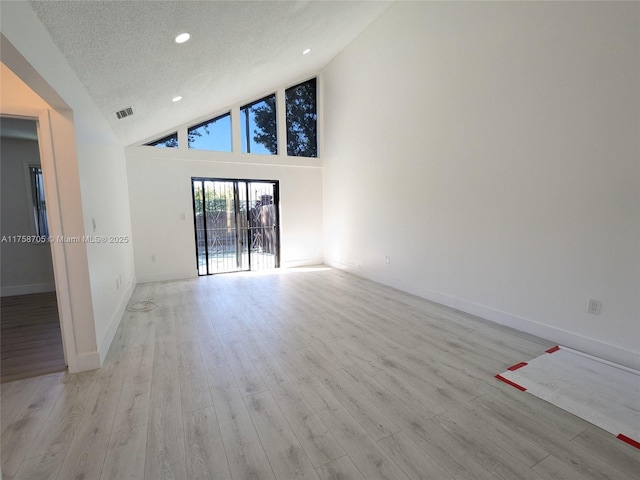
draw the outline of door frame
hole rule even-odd
[[[58,184],[52,132],[49,111],[29,108],[16,107],[9,109],[0,109],[0,115],[8,117],[36,120],[39,153],[45,189],[45,202],[47,206],[46,213],[50,236],[56,238],[61,237],[63,233],[61,212],[58,191]],[[72,353],[76,352],[75,337],[67,270],[67,258],[63,242],[50,242],[53,266],[55,288],[65,362],[70,372],[80,371],[76,356]]]

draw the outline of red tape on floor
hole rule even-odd
[[[509,371],[514,371],[527,365],[529,364],[526,362],[521,362],[508,368]]]
[[[508,371],[503,373],[508,377],[510,377],[528,384],[530,380],[527,380],[528,373],[526,370],[522,375],[517,374],[512,377],[509,373],[529,365],[529,362],[520,362],[508,368]],[[640,438],[636,439],[627,436],[619,432],[616,438],[635,448],[640,450]],[[499,374],[494,377],[520,391],[526,392],[528,389],[520,385]],[[541,360],[544,356],[549,362],[560,361],[567,359],[561,355],[552,358],[545,357],[544,354],[540,358]],[[609,425],[609,427],[604,429],[614,434],[614,428],[605,421],[601,424],[594,424],[603,428],[603,425]],[[562,349],[559,345],[554,346],[545,351],[550,354],[558,351]],[[568,355],[572,353],[570,349],[564,349],[563,354]],[[532,379],[531,387],[536,391],[536,382]],[[563,408],[559,403],[557,404],[552,401],[546,400],[551,403]],[[531,361],[532,366],[528,370],[535,367],[534,361]],[[570,413],[577,414],[568,408],[566,410]],[[543,398],[538,395],[533,395]],[[565,406],[567,405],[565,401]]]
[[[503,377],[499,374],[498,374],[494,377],[508,384],[521,391],[526,391],[526,388],[523,387]]]
[[[618,434],[617,438],[628,444],[633,446],[638,449],[640,449],[640,442],[637,441],[633,439],[622,434]]]

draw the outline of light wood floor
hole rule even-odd
[[[640,471],[640,451],[572,415],[496,380],[493,376],[518,362],[538,356],[552,344],[329,268],[321,271],[284,271],[271,275],[226,275],[176,282],[139,285],[133,300],[152,300],[159,305],[153,312],[126,314],[102,370],[73,375],[59,373],[2,385],[2,470],[5,479],[284,479],[515,479],[633,479]]]
[[[1,354],[0,365],[0,379],[2,383],[24,378],[42,375],[66,370],[55,291],[35,294],[6,297],[2,297],[0,305],[0,350]]]

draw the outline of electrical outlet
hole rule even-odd
[[[588,313],[591,314],[596,315],[600,315],[602,303],[603,302],[591,299],[589,300],[588,309]]]
[[[151,255],[151,261],[154,262],[156,261],[156,257],[155,255]]]
[[[386,256],[385,258],[385,262],[386,264],[390,264],[390,256]]]

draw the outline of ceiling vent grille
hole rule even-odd
[[[133,111],[133,107],[128,107],[116,112],[115,113],[115,114],[118,120],[131,116],[134,112]]]

